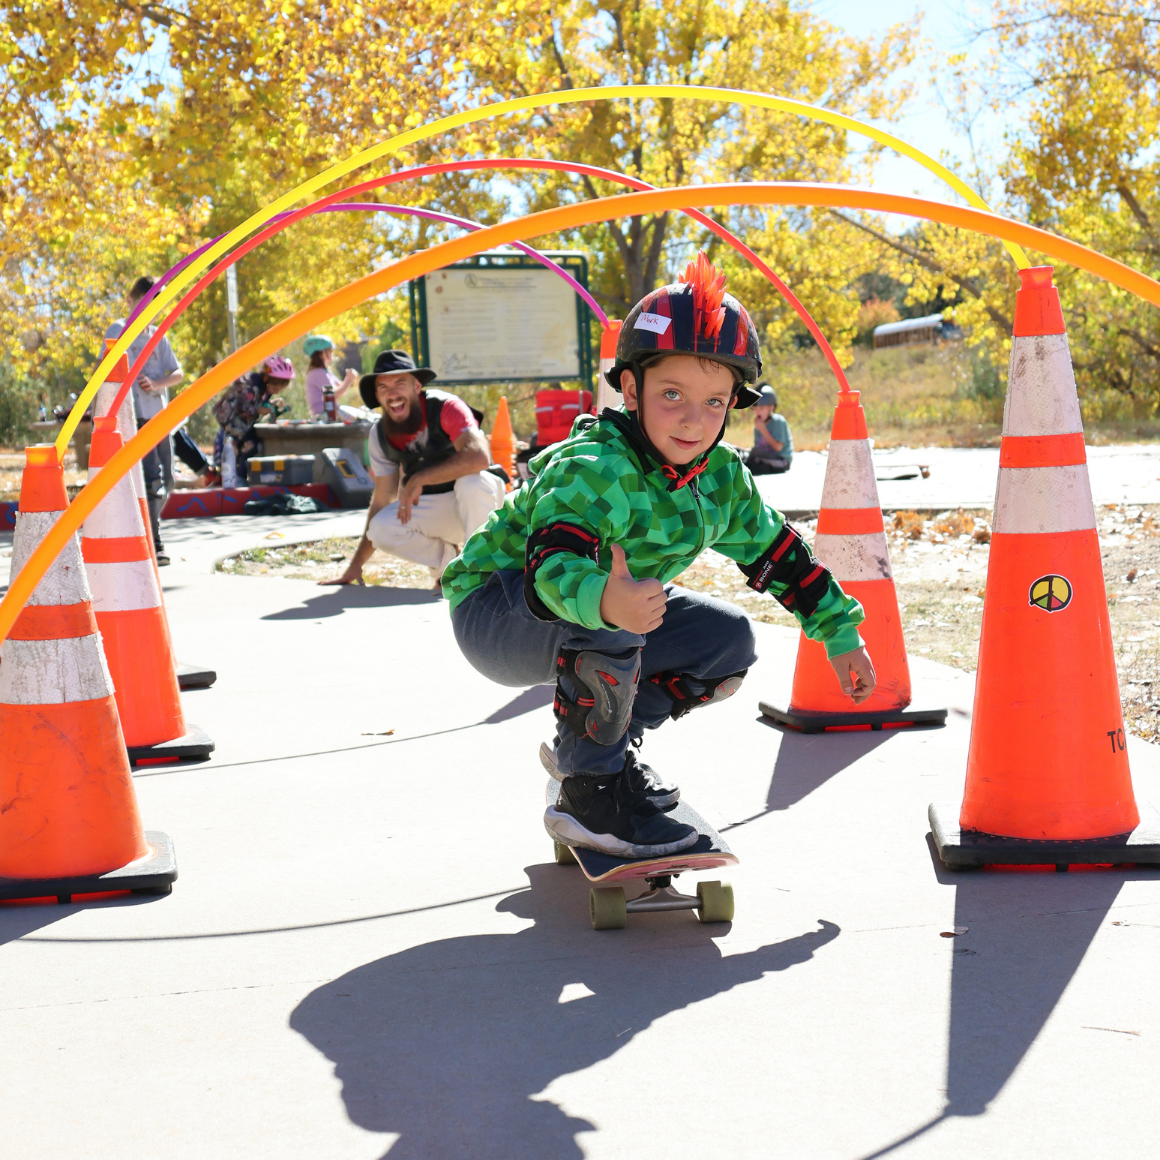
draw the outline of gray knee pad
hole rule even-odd
[[[658,673],[648,679],[665,691],[673,701],[671,717],[674,721],[695,708],[709,705],[726,699],[734,694],[740,686],[748,669],[721,677],[710,677],[700,678],[676,672]]]
[[[557,660],[558,675],[554,705],[556,716],[567,724],[576,735],[588,738],[600,745],[612,745],[623,737],[627,729],[636,695],[640,669],[640,648],[636,648],[619,657],[591,650],[562,649]],[[574,697],[566,693],[561,677],[567,677],[575,691]]]

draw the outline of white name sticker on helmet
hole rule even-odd
[[[653,332],[659,335],[665,334],[671,322],[671,318],[642,311],[634,325],[634,330],[644,330]]]

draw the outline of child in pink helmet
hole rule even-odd
[[[221,426],[215,444],[215,463],[220,473],[223,487],[235,487],[245,482],[240,473],[249,457],[261,455],[264,447],[253,427],[265,413],[275,416],[287,408],[280,394],[294,378],[294,367],[290,360],[280,356],[270,356],[261,368],[236,381],[213,405],[213,414]]]

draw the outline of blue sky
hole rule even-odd
[[[923,13],[922,34],[934,52],[951,53],[969,48],[968,24],[972,16],[979,20],[986,12],[980,4],[969,5],[962,0],[926,0],[925,4],[910,0],[816,0],[810,6],[817,15],[855,36],[879,35],[892,25],[911,19],[919,10]],[[909,69],[918,89],[905,114],[894,122],[878,124],[938,159],[945,149],[966,157],[966,145],[943,112],[933,91],[929,89],[930,57]],[[878,162],[874,187],[895,192],[949,199],[955,197],[939,181],[913,161],[889,153]],[[1004,125],[999,118],[988,114],[976,125],[976,141],[1000,155]],[[950,167],[967,177],[957,164]]]

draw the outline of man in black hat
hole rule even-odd
[[[382,407],[382,414],[369,431],[369,461],[375,484],[364,535],[343,576],[321,583],[340,584],[361,582],[363,567],[376,548],[429,567],[435,587],[462,544],[504,500],[503,481],[488,471],[490,460],[489,445],[470,406],[456,396],[426,387],[437,375],[429,368],[417,367],[407,351],[393,350],[379,353],[372,373],[361,377],[358,388],[368,408]]]

